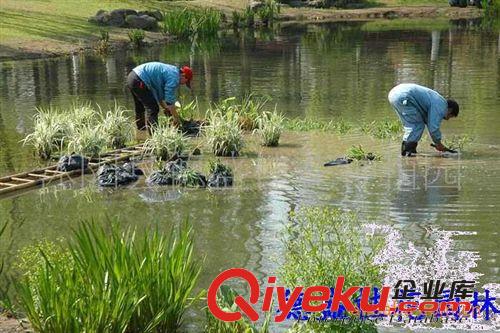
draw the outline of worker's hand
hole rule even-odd
[[[440,142],[433,145],[433,147],[437,150],[441,152],[447,151],[447,148]]]

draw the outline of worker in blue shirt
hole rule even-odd
[[[171,65],[158,62],[148,62],[134,68],[129,74],[127,80],[127,85],[131,92],[134,100],[135,105],[136,123],[139,130],[146,130],[150,131],[158,124],[159,105],[163,108],[166,115],[171,115],[174,119],[174,123],[180,124],[180,119],[175,107],[175,103],[177,99],[177,90],[180,85],[184,84],[191,89],[191,82],[193,75],[191,68],[187,66],[181,68]]]
[[[402,156],[411,156],[417,153],[416,148],[426,126],[434,143],[433,146],[439,151],[451,151],[442,144],[442,138],[440,130],[440,126],[443,119],[447,120],[457,117],[459,112],[459,106],[457,102],[451,99],[446,99],[435,91],[426,87],[415,84],[399,84],[390,91],[388,97],[390,103],[398,115],[402,122],[404,127],[404,133],[401,151]]]

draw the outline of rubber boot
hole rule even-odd
[[[401,148],[401,152],[402,156],[406,157],[410,157],[416,155],[417,153],[416,148],[418,144],[418,142],[409,142],[403,141],[402,144]]]

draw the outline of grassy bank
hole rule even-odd
[[[154,9],[165,11],[181,7],[199,7],[206,6],[218,8],[229,15],[234,11],[244,9],[248,2],[244,0],[231,1],[227,0],[160,1],[148,0],[141,1],[123,0],[109,0],[105,1],[87,0],[84,5],[79,0],[67,0],[63,1],[51,0],[44,1],[28,0],[23,1],[13,0],[1,0],[0,5],[0,22],[2,22],[0,30],[0,59],[8,59],[37,57],[75,52],[89,47],[96,43],[100,36],[100,28],[87,21],[89,17],[95,14],[99,9],[110,10],[120,8],[131,8],[139,10]],[[281,13],[282,18],[288,20],[311,20],[384,18],[388,15],[395,15],[399,17],[468,17],[480,15],[480,11],[473,8],[450,8],[446,2],[434,0],[420,0],[416,1],[398,0],[382,0],[373,3],[375,8],[352,10],[294,8],[284,7]],[[109,29],[111,43],[128,43],[128,29],[116,28]],[[160,41],[165,38],[161,33],[147,32],[145,41]]]

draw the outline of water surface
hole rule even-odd
[[[189,44],[175,44],[138,51],[122,52],[105,57],[77,55],[61,58],[0,63],[0,176],[44,163],[32,158],[30,147],[23,147],[19,142],[30,129],[35,107],[51,104],[67,108],[75,99],[90,100],[105,107],[116,101],[131,108],[133,103],[124,86],[126,74],[137,63],[153,60],[179,64],[191,63],[195,72],[194,92],[203,108],[210,102],[251,92],[270,95],[280,111],[291,117],[323,119],[342,118],[355,123],[395,117],[386,100],[387,92],[398,82],[416,82],[433,88],[458,100],[461,106],[460,118],[443,124],[444,136],[467,133],[476,140],[459,158],[422,157],[411,159],[399,159],[399,141],[374,139],[360,134],[339,135],[332,133],[284,133],[279,148],[263,148],[251,137],[242,157],[225,161],[235,169],[236,183],[232,189],[206,190],[167,188],[148,188],[142,180],[130,187],[114,190],[97,190],[92,176],[0,200],[0,220],[9,222],[8,237],[0,245],[0,252],[8,254],[10,264],[18,249],[41,239],[65,237],[82,217],[105,221],[104,217],[117,217],[124,226],[136,226],[141,230],[159,225],[164,231],[188,218],[194,226],[198,254],[206,259],[200,285],[205,289],[218,272],[229,267],[247,267],[262,277],[278,273],[282,255],[283,227],[291,210],[307,205],[325,205],[357,211],[364,223],[388,226],[397,231],[406,247],[410,242],[421,250],[432,249],[439,255],[434,234],[449,231],[453,243],[444,253],[451,276],[460,278],[472,272],[483,285],[499,282],[498,244],[500,188],[500,50],[499,35],[480,31],[467,24],[451,23],[436,29],[378,29],[369,23],[330,23],[314,25],[293,25],[268,33],[226,34],[219,42],[202,45],[202,50],[192,53]],[[352,144],[360,144],[383,155],[382,161],[363,166],[355,165],[325,168],[322,163],[343,155]],[[205,155],[191,162],[194,168],[204,170],[209,156]],[[427,141],[419,149],[433,155]],[[153,167],[146,161],[142,166],[148,171]]]

